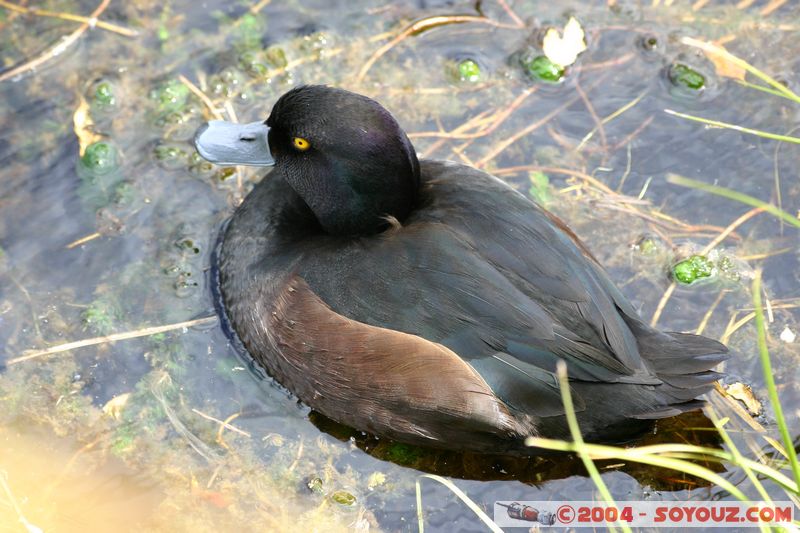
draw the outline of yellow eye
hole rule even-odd
[[[304,151],[311,147],[309,141],[303,138],[299,137],[295,137],[292,139],[294,147],[298,149],[299,150]]]

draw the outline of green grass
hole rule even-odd
[[[701,49],[706,52],[712,54],[722,57],[727,61],[743,69],[755,77],[766,83],[770,87],[756,86],[760,89],[766,89],[770,92],[800,104],[800,96],[793,92],[788,87],[762,71],[753,66],[744,60],[732,54],[725,49],[717,45],[688,37],[680,39],[684,44]]]
[[[688,37],[684,37],[681,41],[685,44],[703,50],[706,54],[718,56],[726,61],[743,69],[748,73],[767,85],[752,83],[745,80],[737,80],[741,85],[789,100],[800,105],[800,96],[794,92],[785,85],[742,59],[732,54],[725,49],[717,45]],[[734,130],[778,141],[793,143],[800,143],[800,138],[792,136],[773,133],[732,124],[665,109],[668,114],[689,120],[699,122],[710,126]]]
[[[777,134],[723,122],[679,112],[669,109],[665,109],[664,112],[671,115],[706,124],[710,126],[738,131],[755,135],[764,138],[786,142],[800,144],[800,137]]]
[[[486,525],[488,529],[494,533],[503,533],[503,531],[482,509],[451,481],[438,475],[430,474],[421,474],[416,482],[416,493],[417,509],[418,527],[419,533],[424,533],[424,524],[423,509],[421,493],[421,480],[424,478],[432,479],[444,485],[456,495],[461,501],[465,503],[470,510]]]
[[[717,449],[686,444],[663,444],[626,448],[585,443],[580,436],[576,437],[577,424],[565,376],[559,375],[567,418],[572,434],[573,442],[540,438],[530,438],[525,441],[528,445],[551,450],[577,453],[584,461],[591,476],[606,503],[611,503],[611,497],[591,461],[595,459],[616,459],[645,464],[686,473],[705,480],[723,489],[741,501],[748,501],[752,498],[723,476],[696,463],[700,461],[720,463],[730,468],[739,468],[745,473],[760,498],[765,501],[772,501],[765,483],[770,482],[773,488],[781,488],[788,499],[800,506],[800,468],[791,433],[786,423],[774,378],[768,349],[761,295],[761,276],[759,271],[755,277],[752,287],[752,297],[755,309],[759,352],[768,396],[773,407],[777,427],[783,442],[783,449],[774,445],[775,450],[786,457],[786,461],[766,461],[772,454],[759,454],[762,459],[758,461],[746,457],[736,446],[725,428],[728,419],[719,419],[713,409],[709,409],[709,415],[728,450]],[[768,530],[767,525],[762,525],[761,530]]]
[[[568,381],[566,364],[560,360],[557,365],[557,374],[567,421],[575,449],[574,451],[578,454],[597,489],[606,504],[616,507],[613,497],[602,479],[583,440],[572,401],[570,387]],[[621,529],[627,533],[631,533],[631,529],[625,523],[620,523]],[[611,531],[615,531],[614,526],[609,526]]]
[[[666,180],[670,183],[707,192],[739,202],[750,206],[763,208],[766,212],[796,227],[800,228],[800,219],[784,211],[776,206],[746,194],[725,187],[709,184],[675,174],[668,174]]]
[[[757,271],[752,284],[752,296],[755,309],[755,319],[760,360],[767,390],[784,446],[789,460],[796,485],[800,485],[800,466],[792,437],[787,426],[774,378],[766,338],[766,331],[761,294],[761,272]],[[795,494],[800,495],[796,489]]]

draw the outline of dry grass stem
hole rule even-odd
[[[585,91],[581,88],[580,83],[576,81],[575,88],[595,124],[595,128],[588,133],[581,141],[575,149],[576,151],[580,151],[587,141],[588,142],[595,133],[599,133],[603,150],[607,149],[607,139],[604,127],[603,126],[603,122],[598,115]]]
[[[23,14],[29,14],[37,16],[52,18],[84,23],[92,27],[96,27],[128,37],[135,37],[139,35],[138,31],[96,19],[96,16],[88,17],[66,13],[56,12],[41,9],[33,7],[27,7],[11,3],[4,0],[0,0],[0,7]]]
[[[220,441],[222,429],[228,429],[251,439],[252,435],[248,432],[240,429],[230,424],[230,422],[239,416],[239,412],[232,415],[223,421],[205,413],[195,408],[192,408],[192,412],[206,419],[214,422],[220,425],[220,429],[217,436],[217,440]]]
[[[75,240],[65,246],[68,250],[84,244],[102,236],[102,234],[98,232],[95,232]]]
[[[734,230],[754,216],[765,211],[765,207],[757,207],[750,210],[738,218],[727,227],[699,253],[702,255],[706,255],[729,236]]]
[[[670,285],[665,291],[661,298],[651,319],[650,324],[653,327],[655,327],[667,303],[671,297],[673,293],[676,288],[677,284],[673,281]]]
[[[16,67],[10,69],[0,74],[0,82],[13,78],[37,68],[53,58],[61,54],[82,36],[90,27],[90,23],[84,22],[75,31],[58,41],[57,44],[36,58]],[[106,10],[111,0],[103,0],[88,18],[95,19]]]
[[[731,320],[728,325],[720,340],[723,344],[727,344],[729,342],[730,338],[736,331],[755,318],[756,314],[755,312],[750,312],[740,319],[739,320],[735,320],[736,314],[732,315]]]
[[[503,9],[514,22],[520,29],[525,27],[525,25],[521,18],[519,17],[507,3],[506,0],[497,0],[500,5]]]
[[[651,115],[643,121],[634,131],[616,144],[611,147],[610,150],[613,153],[620,149],[622,146],[629,145],[630,142],[641,134],[650,124],[654,119],[656,115]]]
[[[9,503],[13,508],[18,518],[18,520],[25,530],[26,531],[31,533],[44,531],[42,529],[36,526],[29,521],[27,519],[24,515],[21,508],[10,487],[7,480],[7,473],[0,469],[0,485],[5,493]]]
[[[214,120],[223,120],[223,116],[208,96],[186,77],[182,73],[177,77],[185,86],[203,102]]]
[[[764,16],[768,16],[785,4],[787,0],[772,0],[760,10],[760,15]]]
[[[301,438],[299,443],[297,452],[296,456],[294,460],[288,468],[287,472],[289,473],[293,472],[298,465],[302,457],[304,449],[304,442],[302,438]]]
[[[81,340],[50,347],[46,349],[34,351],[30,351],[18,357],[8,360],[6,364],[11,365],[46,356],[69,351],[80,348],[153,335],[157,334],[195,326],[215,323],[217,320],[217,316],[212,316],[161,326],[143,328],[138,330]]]
[[[701,335],[705,329],[711,317],[718,306],[724,298],[728,291],[722,290],[707,311],[703,317],[695,331],[695,335]]]
[[[251,7],[249,11],[253,14],[257,14],[259,12],[265,7],[271,3],[271,0],[260,0],[260,1]]]
[[[536,91],[535,87],[526,89],[519,94],[511,104],[500,109],[490,117],[491,121],[490,125],[475,132],[469,133],[464,132],[474,125],[483,125],[485,121],[476,124],[476,119],[484,119],[485,111],[450,132],[438,131],[410,133],[408,138],[418,138],[433,137],[447,139],[475,139],[488,135],[497,129],[513,112],[517,110],[528,97]]]
[[[509,26],[481,16],[467,15],[441,15],[424,18],[414,22],[401,31],[397,36],[374,52],[367,61],[363,64],[356,77],[356,83],[362,83],[372,66],[385,54],[408,38],[414,35],[436,27],[452,24],[471,23],[479,23],[488,24],[497,27],[501,27],[519,29],[515,26]]]
[[[531,133],[548,122],[557,115],[572,105],[579,100],[580,96],[574,96],[537,121],[534,122],[521,130],[502,140],[489,150],[489,153],[479,160],[476,164],[476,168],[483,168],[491,161],[515,142]]]

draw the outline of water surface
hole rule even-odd
[[[0,50],[6,72],[42,56],[42,65],[0,83],[0,365],[0,470],[27,520],[46,530],[143,530],[338,529],[416,531],[415,483],[421,471],[444,474],[489,512],[495,500],[590,500],[598,495],[575,458],[562,455],[524,461],[427,451],[375,440],[311,413],[278,385],[258,377],[236,353],[215,320],[209,284],[210,255],[220,226],[262,174],[252,169],[220,169],[198,160],[189,141],[196,127],[216,115],[248,122],[264,118],[279,95],[299,83],[338,85],[376,98],[394,113],[424,157],[453,159],[490,170],[560,215],[582,237],[645,318],[673,331],[697,331],[727,341],[735,354],[726,365],[730,382],[743,381],[765,399],[752,319],[749,286],[753,270],[762,269],[771,311],[768,330],[775,375],[791,428],[798,428],[798,343],[781,340],[782,331],[799,331],[798,230],[764,213],[752,216],[717,247],[717,258],[729,257],[734,271],[730,279],[678,289],[667,299],[670,265],[707,244],[751,207],[667,182],[670,173],[738,190],[798,214],[800,148],[728,130],[710,129],[663,112],[668,109],[784,134],[797,128],[800,107],[722,76],[708,58],[680,41],[683,36],[716,41],[798,91],[800,9],[791,1],[768,13],[768,3],[689,2],[509,2],[513,13],[497,2],[276,0],[272,2],[111,2],[99,18],[139,33],[134,38],[95,26],[55,57],[49,52],[80,23],[0,10]],[[685,474],[611,462],[600,465],[615,499],[724,499],[730,496]],[[560,85],[531,80],[520,65],[520,55],[537,51],[545,28],[563,25],[571,14],[586,28],[588,47]],[[445,486],[422,479],[425,524],[429,531],[480,531],[483,526]],[[690,416],[662,423],[644,442],[716,442],[704,417]],[[72,341],[186,322],[190,327],[19,361],[27,352]],[[385,47],[412,22],[436,15],[468,15],[485,19],[431,28]],[[674,64],[685,64],[705,76],[704,91],[681,91],[667,76]],[[37,5],[52,11],[88,15],[98,5],[85,1],[52,1]],[[478,80],[460,80],[453,67],[468,58],[480,67]],[[17,523],[17,513],[0,492],[0,523]],[[748,491],[744,474],[734,470],[725,475]],[[772,429],[770,410],[758,420]],[[749,434],[733,433],[739,443]]]

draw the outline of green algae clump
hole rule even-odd
[[[697,255],[693,255],[688,258],[681,261],[673,266],[673,276],[675,280],[683,284],[689,285],[699,280],[711,277],[714,272],[714,263],[705,256]]]
[[[659,246],[654,239],[649,237],[645,237],[638,242],[635,246],[636,250],[643,255],[648,256],[652,256],[656,254],[659,250]]]
[[[181,111],[188,101],[190,92],[188,87],[178,80],[170,80],[158,88],[152,91],[150,95],[151,99],[155,100],[158,106],[160,112],[174,112]]]
[[[84,330],[88,330],[99,335],[107,335],[113,332],[117,328],[117,324],[121,321],[122,312],[119,308],[117,304],[108,298],[100,297],[94,301],[85,309],[81,315]]]
[[[403,465],[409,465],[419,460],[422,453],[420,449],[414,446],[396,442],[392,442],[386,453],[386,459],[392,462]]]
[[[356,497],[352,494],[346,491],[342,490],[336,490],[331,496],[331,500],[340,505],[348,507],[352,507],[356,502]]]
[[[265,26],[262,20],[257,16],[251,13],[248,13],[239,19],[233,43],[234,48],[240,51],[253,50],[259,49],[261,45],[262,36],[265,30]]]
[[[272,45],[265,50],[264,55],[266,61],[272,66],[276,68],[283,68],[287,67],[288,63],[284,49],[281,47],[276,45]]]
[[[106,110],[114,107],[117,103],[114,86],[109,81],[102,81],[95,85],[92,95],[92,102],[95,107],[101,110]]]
[[[547,175],[540,171],[532,171],[528,173],[531,185],[529,189],[529,195],[540,204],[548,204],[552,199],[551,188],[549,178]]]
[[[668,73],[668,78],[672,84],[679,88],[691,91],[700,91],[704,89],[706,85],[706,80],[704,76],[684,63],[675,63],[670,66]]]
[[[95,175],[103,175],[113,171],[118,167],[118,156],[116,148],[109,143],[101,141],[93,143],[87,147],[80,161],[83,167],[90,171]]]
[[[565,68],[554,63],[544,55],[540,55],[532,58],[524,57],[521,60],[522,65],[529,79],[543,81],[550,83],[558,83],[562,81],[565,75]]]
[[[163,168],[170,170],[186,167],[188,163],[189,156],[188,152],[181,147],[169,144],[161,144],[153,148],[153,156],[158,164]]]
[[[461,81],[470,82],[474,83],[480,81],[481,77],[481,70],[479,64],[475,61],[471,59],[464,59],[457,64],[458,75]]]
[[[721,274],[725,279],[736,282],[741,281],[741,274],[739,266],[730,256],[722,256],[717,262],[717,266]]]

